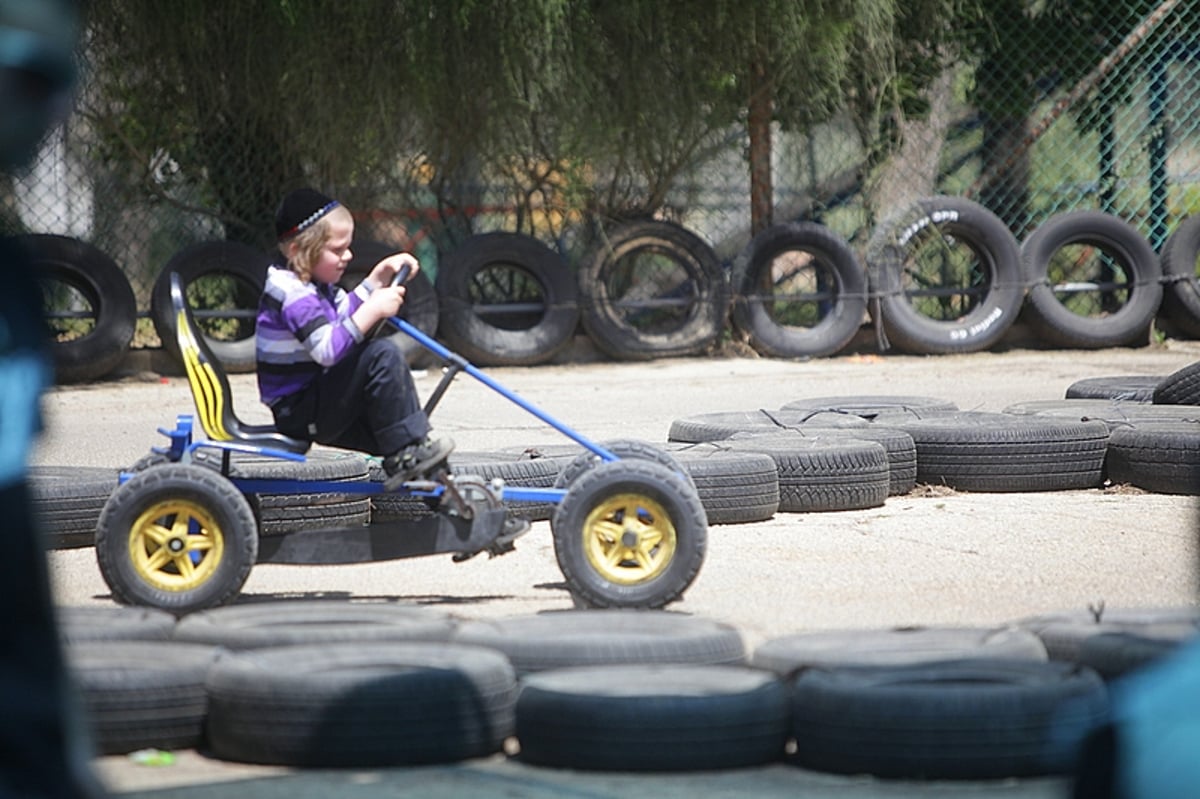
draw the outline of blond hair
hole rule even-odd
[[[305,282],[311,281],[312,269],[330,237],[329,230],[335,218],[353,222],[350,212],[344,206],[338,205],[306,229],[279,244],[279,249],[288,261],[288,265]]]

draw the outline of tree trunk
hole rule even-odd
[[[752,234],[756,234],[773,223],[772,141],[771,132],[773,105],[769,78],[761,61],[755,61],[750,70],[751,77],[750,94],[748,105],[748,119],[751,219]]]

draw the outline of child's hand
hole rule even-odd
[[[418,273],[420,269],[419,262],[415,256],[407,252],[401,252],[386,257],[377,263],[368,276],[378,286],[390,286],[397,275],[403,267],[409,266],[409,279]]]

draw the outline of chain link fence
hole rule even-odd
[[[1083,20],[1077,25],[1015,24],[1001,34],[994,52],[947,70],[933,81],[924,98],[924,113],[893,119],[885,140],[867,140],[850,111],[802,133],[773,131],[774,221],[805,220],[821,223],[847,239],[861,255],[879,219],[923,196],[942,194],[975,200],[999,216],[1020,240],[1054,214],[1077,209],[1104,210],[1133,224],[1157,250],[1181,220],[1200,208],[1200,0],[1128,3],[1127,13]],[[258,178],[288,161],[270,153],[271,164],[260,164],[263,118],[248,108],[243,119],[216,119],[204,145],[226,154],[218,169],[185,173],[170,152],[120,150],[119,116],[98,114],[86,82],[80,93],[80,112],[48,140],[35,166],[4,187],[8,228],[79,238],[111,256],[130,280],[141,317],[147,314],[155,279],[175,253],[198,242],[227,238],[268,249],[275,192]],[[595,220],[624,215],[630,191],[617,191],[586,166],[546,157],[491,156],[456,175],[453,204],[445,201],[446,177],[419,148],[395,152],[390,173],[356,177],[331,174],[336,164],[300,170],[312,183],[335,190],[357,214],[360,237],[414,250],[434,273],[438,259],[470,234],[498,230],[529,232],[567,255],[574,266]],[[750,184],[745,131],[715,131],[694,148],[696,155],[673,179],[656,209],[658,217],[678,222],[710,243],[723,261],[729,263],[751,238]],[[140,329],[133,346],[158,344],[153,334]],[[405,146],[402,135],[366,146]],[[343,143],[325,142],[323,148],[336,152]]]

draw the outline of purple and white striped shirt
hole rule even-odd
[[[370,288],[364,281],[349,294],[337,285],[302,281],[297,274],[285,266],[274,265],[269,268],[257,315],[256,332],[257,379],[261,400],[268,405],[303,389],[325,369],[335,364],[363,339],[364,335],[350,318],[370,294]]]

